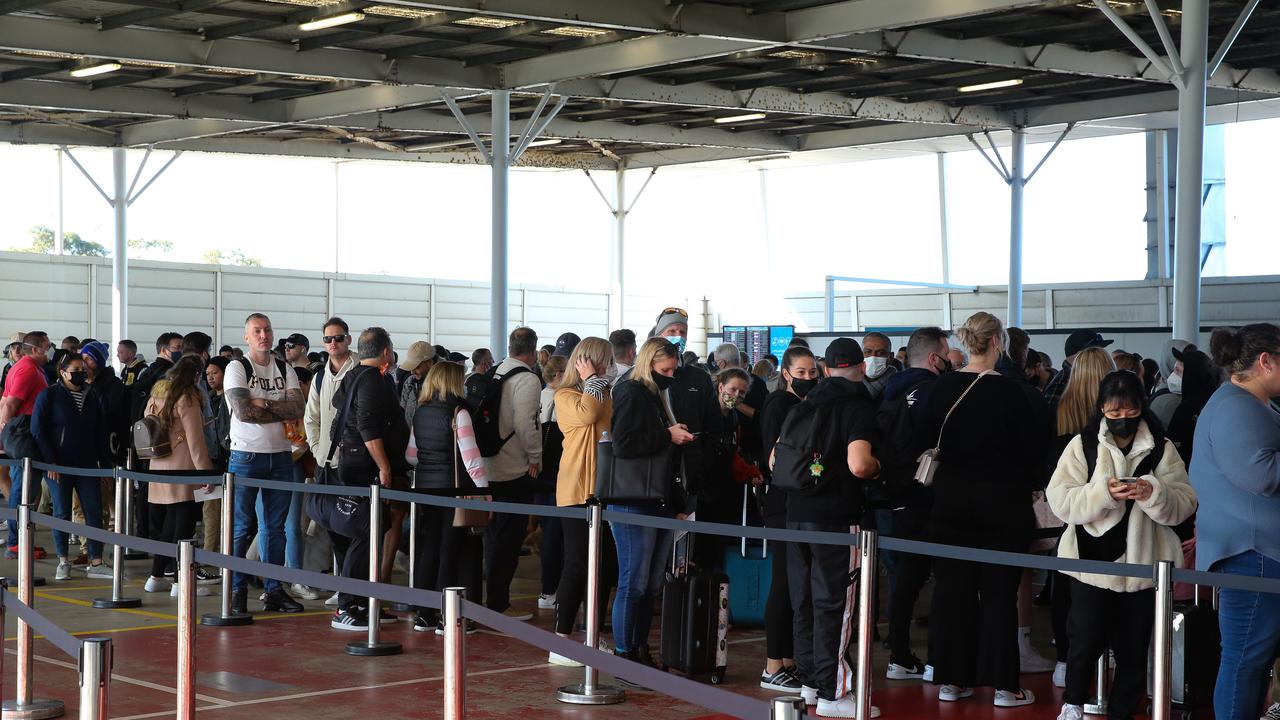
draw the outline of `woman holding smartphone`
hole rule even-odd
[[[1136,374],[1122,370],[1109,373],[1100,384],[1093,417],[1064,450],[1046,492],[1052,511],[1068,525],[1059,544],[1058,557],[1149,565],[1165,560],[1182,563],[1181,543],[1172,528],[1194,513],[1198,504],[1177,448],[1165,438],[1158,422],[1151,421],[1143,384]],[[1148,652],[1154,620],[1154,592],[1152,579],[1069,572],[1071,606],[1068,621],[1069,648],[1064,699],[1058,720],[1082,720],[1084,702],[1090,695],[1097,658],[1110,646],[1117,665],[1109,701],[1110,718],[1130,718],[1145,697]]]

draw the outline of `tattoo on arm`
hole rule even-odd
[[[226,395],[233,416],[242,422],[253,424],[265,424],[278,422],[282,419],[274,412],[253,404],[248,388],[233,388],[226,391]]]
[[[298,420],[303,417],[306,401],[300,388],[293,388],[286,391],[284,400],[273,403],[272,412],[282,420]]]

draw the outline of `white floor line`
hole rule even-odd
[[[126,683],[171,694],[176,696],[177,692],[174,688],[143,680],[129,677],[113,672],[111,679]],[[32,658],[45,663],[79,672],[77,664],[50,657],[34,654]],[[226,705],[232,702],[218,698],[197,693],[196,699],[220,705]],[[6,654],[17,655],[16,649],[6,649]]]

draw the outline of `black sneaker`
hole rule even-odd
[[[221,573],[215,568],[203,565],[201,565],[196,568],[195,578],[198,585],[213,585],[221,582]]]
[[[435,630],[437,623],[432,622],[422,614],[420,613],[415,615],[412,628],[416,632],[427,632]]]
[[[474,620],[465,620],[465,635],[475,635],[479,630],[479,626]],[[435,629],[435,634],[438,636],[444,636],[444,626],[442,621],[436,624]]]
[[[777,692],[791,692],[798,693],[802,687],[802,683],[794,675],[789,668],[784,667],[771,675],[766,672],[762,672],[760,683],[761,688]]]
[[[617,683],[629,689],[646,691],[650,689],[633,681],[620,676],[614,676]],[[636,658],[637,653],[633,651],[624,652],[620,652],[615,649],[615,655],[626,658],[635,662],[639,662]]]
[[[248,614],[247,605],[247,588],[243,587],[238,590],[233,590],[231,601],[231,613],[242,615]]]
[[[330,622],[331,628],[340,630],[358,632],[368,632],[368,624],[367,615],[356,608],[340,609],[336,611]]]
[[[925,665],[917,658],[913,656],[910,660],[902,663],[890,662],[886,674],[886,679],[897,680],[922,679],[925,674]]]
[[[283,589],[278,587],[274,590],[267,592],[261,596],[264,612],[272,612],[295,613],[304,611],[304,606],[288,595]]]

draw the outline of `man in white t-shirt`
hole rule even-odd
[[[285,422],[301,422],[305,402],[295,370],[272,356],[273,332],[269,317],[255,312],[245,320],[246,353],[243,359],[228,363],[224,381],[225,396],[232,415],[230,429],[231,450],[228,470],[240,478],[266,479],[287,482],[293,480],[292,444],[286,435]],[[283,567],[285,559],[285,524],[291,499],[291,492],[256,488],[237,483],[234,496],[233,549],[236,556],[244,558],[251,541],[251,529],[255,524],[255,510],[260,553],[264,562]],[[288,595],[277,579],[264,578],[263,611],[300,612],[304,607]],[[232,612],[247,613],[246,576],[236,572],[233,576]],[[261,491],[261,506],[257,502]]]

